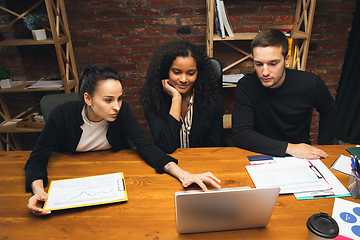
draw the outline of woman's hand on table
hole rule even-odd
[[[208,189],[205,183],[210,185],[218,189],[222,187],[219,184],[221,181],[217,178],[210,172],[208,172],[200,174],[192,174],[182,169],[176,164],[173,162],[169,162],[164,166],[164,170],[168,173],[174,176],[179,179],[184,187],[188,187],[189,186],[193,183],[195,183],[201,187],[204,191],[208,191]]]

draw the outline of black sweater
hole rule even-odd
[[[247,75],[238,82],[235,94],[235,99],[232,120],[233,135],[237,146],[248,150],[270,155],[275,156],[284,156],[288,143],[305,143],[310,144],[309,132],[314,108],[320,113],[318,144],[333,144],[335,121],[336,123],[337,108],[333,98],[323,80],[315,74],[296,70],[286,69],[286,76],[284,82],[279,88],[273,89],[263,87],[255,72]]]

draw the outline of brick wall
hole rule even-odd
[[[77,65],[79,74],[89,64],[109,66],[117,70],[121,75],[126,93],[125,100],[129,103],[141,126],[150,135],[146,120],[143,115],[142,108],[138,100],[138,93],[143,83],[151,55],[161,43],[180,39],[198,44],[205,50],[206,9],[204,0],[123,0],[111,1],[65,0]],[[307,65],[307,70],[319,74],[326,82],[331,92],[335,97],[347,46],[347,42],[356,5],[356,0],[318,0],[315,14],[310,48]],[[235,32],[256,32],[265,25],[280,24],[288,25],[293,23],[296,4],[296,0],[224,0]],[[34,46],[30,47],[0,47],[0,64],[6,64],[12,67],[15,80],[28,79],[35,79],[45,75],[58,75],[55,51],[49,46]],[[224,67],[241,56],[221,43],[214,43],[214,56],[220,59]],[[14,0],[0,0],[0,4],[20,12],[25,10],[27,5],[36,1]],[[30,37],[30,33],[19,22],[4,35],[8,38]],[[224,90],[224,103],[226,112],[231,113],[234,89],[228,88]],[[253,66],[251,60],[242,63],[225,73],[238,72],[251,72]],[[312,140],[317,138],[318,117],[315,112],[311,132]],[[0,24],[4,24],[13,19],[6,14],[0,11]],[[251,41],[242,41],[235,43],[249,50]],[[45,9],[42,4],[36,11],[40,13]]]

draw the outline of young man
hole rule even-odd
[[[288,50],[288,41],[286,37],[281,31],[274,29],[268,29],[258,34],[252,42],[252,49],[255,72],[247,75],[238,82],[235,94],[235,99],[232,120],[233,135],[237,146],[252,151],[275,156],[291,155],[295,157],[312,159],[317,158],[327,158],[328,156],[325,152],[315,147],[310,146],[309,134],[313,110],[314,107],[320,114],[318,144],[329,145],[334,143],[334,132],[337,110],[335,102],[323,80],[317,74],[284,68],[289,61]]]

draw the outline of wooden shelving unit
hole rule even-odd
[[[316,3],[316,0],[297,0],[297,3],[295,15],[295,19],[290,37],[293,41],[290,59],[290,68],[298,69],[304,71],[306,68],[306,64],[311,34],[313,20]],[[230,43],[231,41],[252,40],[258,33],[234,33],[234,37],[227,36],[223,39],[218,34],[214,33],[214,0],[206,0],[207,10],[206,40],[206,49],[208,57],[213,57],[213,41],[219,41],[229,46],[235,50],[242,53],[244,57],[223,68],[223,72],[244,61],[249,58],[252,58],[252,54],[245,51],[237,47]]]
[[[64,2],[64,0],[40,0],[37,2],[23,13],[18,14],[4,7],[0,6],[1,9],[17,17],[16,18],[0,30],[2,32],[11,27],[17,21],[25,19],[25,15],[27,14],[44,2],[46,7],[47,15],[50,24],[50,28],[44,27],[47,30],[51,32],[52,37],[45,40],[36,41],[32,39],[8,39],[0,42],[0,47],[11,46],[51,45],[54,46],[56,52],[61,78],[63,83],[63,87],[55,89],[29,89],[25,87],[31,85],[36,81],[13,81],[14,86],[12,88],[4,89],[0,89],[0,102],[2,109],[0,112],[0,117],[4,118],[0,125],[0,133],[5,133],[6,137],[0,136],[0,150],[4,150],[1,142],[4,142],[6,146],[6,150],[21,150],[20,146],[17,140],[15,133],[28,132],[40,132],[42,129],[22,128],[16,126],[17,122],[21,121],[21,117],[30,112],[39,104],[31,107],[13,118],[11,117],[6,103],[2,94],[8,93],[12,93],[42,91],[63,91],[66,93],[70,93],[71,91],[78,92],[79,84],[78,76],[68,23]]]

